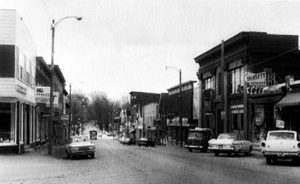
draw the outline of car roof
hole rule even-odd
[[[297,133],[297,131],[289,130],[271,130],[273,131],[269,131],[268,133],[281,132],[290,132]]]
[[[76,139],[77,138],[89,138],[89,136],[87,135],[79,135],[75,136],[71,136],[71,138],[75,139],[74,138]]]
[[[211,129],[209,128],[201,128],[197,127],[194,129],[190,129],[190,131],[211,131]]]

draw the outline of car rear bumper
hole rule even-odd
[[[185,145],[185,148],[200,149],[203,149],[205,147],[201,145]]]

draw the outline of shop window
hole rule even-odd
[[[14,113],[15,108],[14,104],[5,103],[1,103],[0,106],[0,117],[1,121],[0,126],[0,145],[3,144],[15,143],[15,111]]]
[[[244,69],[243,67],[239,67],[234,69],[229,72],[229,92],[232,94],[240,93],[243,92],[244,88]]]

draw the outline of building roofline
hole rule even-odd
[[[187,84],[193,84],[197,82],[198,81],[191,80],[181,83],[181,86],[183,86]],[[180,84],[177,85],[167,89],[167,91],[171,91],[172,90],[180,87]]]
[[[274,34],[269,34],[266,32],[257,32],[251,31],[245,32],[247,31],[243,31],[239,33],[228,39],[224,41],[224,47],[225,47],[237,41],[250,36],[252,35],[273,36],[297,36],[298,38],[298,35],[292,35]],[[199,61],[204,59],[212,55],[221,50],[221,43],[216,46],[201,54],[195,58],[194,59],[196,63],[199,63]]]
[[[128,93],[131,95],[133,93],[146,94],[160,95],[160,93],[146,92],[136,91],[132,91]]]

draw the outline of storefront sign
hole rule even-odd
[[[58,92],[53,92],[53,107],[54,107],[58,108],[59,96],[60,93]],[[50,98],[46,99],[45,102],[42,103],[45,103],[48,108],[50,105]],[[50,93],[49,96],[50,97]],[[37,103],[39,103],[38,101]]]
[[[263,124],[264,120],[264,108],[262,107],[256,107],[255,110],[255,122],[256,126],[261,126]]]
[[[19,85],[16,85],[16,91],[24,95],[28,94],[27,93],[27,89]]]
[[[276,120],[276,128],[280,128],[284,129],[285,125],[285,122],[282,120]]]
[[[252,73],[248,73],[246,77],[246,81],[250,86],[254,86],[258,88],[262,88],[266,86],[267,76],[266,72],[263,72],[259,73],[255,73],[257,74]]]
[[[68,114],[65,114],[61,115],[61,120],[64,121],[68,121],[69,119],[69,115]]]
[[[44,86],[37,86],[36,89],[36,99],[37,103],[44,103],[49,104],[50,100],[50,87]]]

